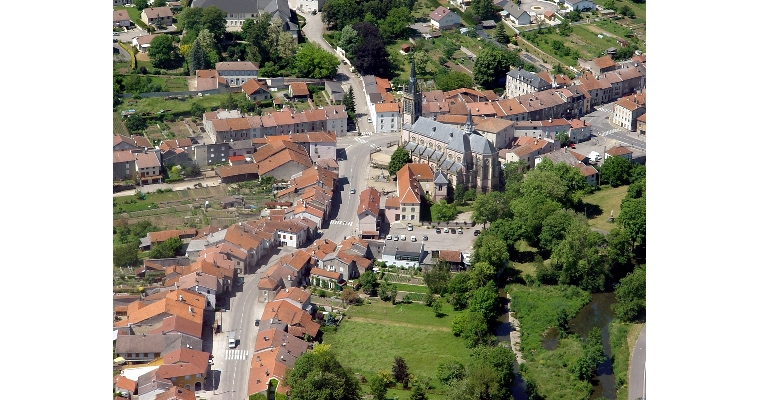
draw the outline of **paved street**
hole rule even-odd
[[[631,400],[641,399],[645,398],[646,390],[646,372],[645,368],[646,362],[646,327],[645,325],[638,338],[631,358],[631,362],[629,368],[629,380],[628,399]]]
[[[646,140],[644,136],[640,136],[634,132],[630,132],[611,123],[612,117],[612,110],[615,103],[610,103],[599,106],[595,110],[580,119],[589,123],[592,127],[591,131],[592,137],[608,139],[611,144],[613,140],[618,143],[613,145],[621,145],[632,148],[632,150],[637,149],[646,152]]]

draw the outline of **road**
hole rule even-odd
[[[641,138],[635,133],[627,131],[617,126],[611,124],[613,103],[597,106],[595,110],[580,119],[589,123],[592,127],[592,134],[597,137],[602,137],[614,140],[618,142],[618,144],[646,151],[646,144],[645,139]]]
[[[645,368],[646,362],[646,327],[645,325],[636,342],[635,349],[634,347],[629,370],[629,380],[628,399],[631,400],[641,399],[645,398],[646,390],[646,372]]]
[[[369,116],[368,108],[362,82],[358,74],[350,72],[350,66],[346,64],[341,63],[338,68],[338,74],[336,78],[344,84],[349,83],[353,89],[355,100],[355,114],[357,122],[357,127],[360,132],[373,132],[374,130],[371,124],[367,122],[366,117]],[[298,11],[298,13],[306,19],[306,21],[302,31],[308,40],[317,44],[326,50],[339,57],[335,51],[323,38],[324,29],[324,25],[321,19],[321,12],[315,15],[307,14]],[[295,10],[297,6],[296,0],[289,0],[289,4],[290,8]]]

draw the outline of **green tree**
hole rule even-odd
[[[472,206],[473,208],[472,221],[479,224],[482,223],[485,229],[486,223],[496,221],[504,216],[504,211],[508,209],[508,204],[504,204],[505,197],[502,192],[492,191],[487,193],[478,195],[475,199]]]
[[[635,18],[635,14],[631,8],[627,5],[622,5],[618,11],[620,15],[628,17]]]
[[[393,377],[396,381],[396,382],[401,383],[408,379],[409,375],[408,368],[404,359],[397,355],[394,359],[394,363],[392,367],[392,371]]]
[[[569,316],[565,308],[560,308],[557,315],[556,322],[556,326],[560,337],[562,338],[566,337],[569,331]]]
[[[492,0],[472,0],[470,7],[472,11],[472,14],[481,20],[485,20],[492,19],[495,12],[494,4]]]
[[[348,58],[352,58],[355,50],[357,46],[361,43],[362,39],[358,34],[353,28],[352,26],[348,25],[342,29],[340,39],[338,46],[345,51]]]
[[[436,87],[440,90],[449,91],[461,88],[471,88],[475,85],[472,77],[465,73],[460,71],[451,71],[438,74],[435,78]]]
[[[376,275],[372,270],[368,270],[360,276],[359,280],[359,284],[361,288],[364,293],[370,296],[377,296],[377,288],[379,284]]]
[[[322,20],[326,25],[327,28],[334,31],[341,30],[346,26],[350,26],[357,22],[363,17],[362,8],[357,6],[357,3],[353,0],[326,0],[322,8]]]
[[[621,203],[621,209],[616,221],[620,226],[624,227],[629,234],[632,241],[632,248],[634,244],[644,245],[646,240],[646,197],[645,196],[638,198],[625,198]]]
[[[352,86],[350,86],[343,98],[342,103],[345,106],[347,114],[353,119],[355,112],[355,97]]]
[[[465,378],[466,374],[465,366],[461,363],[457,361],[448,361],[442,363],[437,366],[436,371],[436,377],[442,384],[447,385]]]
[[[539,234],[540,248],[551,252],[556,244],[564,238],[566,230],[567,230],[577,216],[574,212],[564,209],[558,210],[551,214],[543,221],[540,236]]]
[[[219,107],[227,110],[231,110],[236,109],[237,102],[235,100],[232,93],[228,93],[228,95],[222,100]]]
[[[497,271],[502,269],[509,259],[506,242],[501,238],[497,237],[494,235],[480,235],[476,241],[472,258],[472,262],[476,263],[481,262],[485,262],[493,266]]]
[[[132,114],[127,117],[125,123],[130,132],[133,133],[141,132],[147,128],[147,124],[145,120],[141,116],[137,114]]]
[[[186,7],[177,15],[177,28],[184,31],[186,34],[190,33],[194,36],[197,36],[198,32],[202,29],[203,8],[191,7]]]
[[[456,312],[464,309],[468,306],[469,294],[471,288],[470,277],[470,272],[461,272],[454,275],[449,281],[447,289],[448,293],[448,300]]]
[[[605,242],[604,236],[597,232],[591,231],[587,223],[582,223],[574,221],[566,231],[564,239],[555,245],[551,255],[551,259],[560,271],[559,284],[578,285],[581,289],[593,292],[599,292],[604,290],[608,275],[607,264],[601,249]]]
[[[388,41],[402,37],[407,28],[414,20],[409,9],[405,7],[398,7],[390,10],[385,18],[378,24],[381,37],[386,41]]]
[[[506,31],[506,27],[504,22],[500,21],[497,25],[495,29],[494,38],[497,42],[503,45],[506,45],[510,43],[510,38]]]
[[[565,147],[569,145],[570,141],[570,137],[569,136],[566,132],[563,131],[556,134],[556,140],[560,142],[561,147]]]
[[[604,160],[600,168],[600,178],[602,183],[607,183],[614,187],[627,184],[629,181],[629,175],[631,168],[631,164],[629,160],[623,157],[617,156],[611,156]]]
[[[506,52],[492,45],[486,45],[479,55],[476,59],[472,70],[475,83],[490,89],[496,87],[499,80],[505,78],[506,74],[509,70],[510,62]]]
[[[615,0],[604,0],[602,3],[603,8],[614,11],[617,11],[617,9],[615,5]]]
[[[337,72],[337,68],[340,63],[339,59],[334,55],[330,53],[313,43],[308,43],[300,45],[296,53],[294,65],[298,76],[319,79],[330,78],[334,77]]]
[[[432,302],[431,306],[433,310],[436,317],[437,319],[445,315],[442,312],[442,302],[439,296]]]
[[[543,195],[535,196],[523,196],[513,200],[510,204],[510,210],[513,212],[520,237],[527,240],[531,245],[538,246],[540,233],[544,219],[556,211],[563,207],[557,201],[549,199]]]
[[[203,107],[200,103],[196,102],[191,103],[190,111],[191,115],[196,118],[201,118],[202,116],[206,111],[205,107]]]
[[[135,7],[140,11],[148,7],[148,0],[135,0],[134,3]]]
[[[149,254],[149,258],[153,259],[170,258],[175,256],[178,250],[182,247],[182,243],[178,237],[172,237],[163,242],[160,243],[152,248]]]
[[[275,38],[273,38],[269,27],[272,20],[272,15],[268,13],[261,13],[245,20],[241,29],[242,35],[250,45],[247,55],[249,61],[257,62],[262,65],[273,59],[272,54],[276,51],[275,46]]]
[[[134,244],[123,244],[119,245],[114,245],[113,250],[113,263],[115,267],[137,266],[139,262],[138,253],[138,247]]]
[[[470,272],[470,283],[473,290],[476,290],[485,286],[490,282],[493,282],[496,276],[496,270],[490,263],[486,262],[477,262],[472,268]]]
[[[579,380],[590,381],[598,364],[604,362],[605,358],[601,337],[601,331],[596,327],[592,328],[583,344],[583,355],[574,362],[571,366],[571,370]]]
[[[202,15],[200,19],[201,26],[205,29],[209,30],[217,40],[221,39],[226,31],[226,19],[227,13],[217,6],[213,5],[208,7],[203,7]]]
[[[511,399],[511,388],[514,381],[513,366],[516,361],[516,356],[509,348],[498,346],[494,347],[480,346],[475,348],[472,354],[472,365],[489,369],[495,373],[496,385],[488,389],[494,394],[492,399]]]
[[[165,0],[154,0],[152,4],[152,7],[156,8],[159,7],[163,7],[167,6],[167,1]]]
[[[284,384],[290,386],[291,398],[305,400],[358,400],[361,396],[361,390],[358,382],[350,369],[345,368],[338,362],[333,351],[319,344],[316,348],[303,354],[295,361],[293,369],[286,372]]]
[[[486,285],[475,290],[471,299],[469,308],[470,312],[476,313],[483,316],[488,324],[495,322],[499,315],[501,307],[497,287],[493,281],[489,281]]]
[[[219,48],[212,32],[204,28],[199,32],[194,44],[196,41],[199,45],[205,57],[206,65],[215,67],[216,63],[220,61],[220,53]]]
[[[369,385],[370,392],[373,396],[375,400],[385,400],[388,389],[383,379],[379,375],[375,375],[370,377],[368,381]]]
[[[646,274],[645,265],[637,268],[622,279],[615,289],[616,304],[611,305],[616,317],[625,322],[633,322],[646,311]]]
[[[448,262],[440,261],[439,262],[423,273],[423,280],[428,288],[429,292],[432,294],[436,294],[440,295],[445,293],[450,279],[451,279],[451,274]]]
[[[151,44],[148,50],[149,57],[154,67],[165,69],[170,69],[175,67],[179,58],[177,48],[174,44],[173,36],[167,35],[157,35],[151,42]]]
[[[484,315],[470,311],[455,317],[452,323],[452,332],[455,336],[464,338],[466,347],[473,348],[479,345],[490,345],[493,339],[488,333],[488,325]]]
[[[347,305],[354,304],[359,298],[359,294],[354,290],[352,288],[346,287],[341,292],[341,299],[344,304],[349,304]]]
[[[408,152],[402,146],[398,146],[392,155],[389,162],[388,171],[390,176],[394,175],[405,165],[411,161],[411,158]]]
[[[201,47],[199,42],[197,40],[193,42],[188,61],[189,71],[191,75],[195,75],[197,70],[203,70],[207,68],[206,57]]]
[[[452,204],[448,204],[444,199],[440,199],[438,203],[434,203],[431,207],[431,214],[433,221],[450,221],[455,219],[457,215],[457,211],[456,207]]]
[[[409,399],[410,400],[428,400],[428,398],[426,394],[422,388],[418,385],[414,385],[411,392]]]
[[[567,14],[567,15],[566,19],[570,21],[571,22],[576,22],[581,20],[581,13],[576,10],[574,10]]]

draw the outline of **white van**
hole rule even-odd
[[[236,338],[235,331],[230,331],[228,334],[228,347],[231,348],[235,348],[236,346]]]

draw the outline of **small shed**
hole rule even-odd
[[[617,51],[615,47],[611,47],[607,49],[606,50],[606,54],[610,56],[610,57],[614,57],[616,55],[616,51]]]
[[[406,54],[407,54],[412,50],[411,45],[407,44],[402,44],[401,47],[401,51]]]
[[[491,29],[496,27],[496,24],[494,20],[486,20],[481,22],[481,24],[484,29]]]

